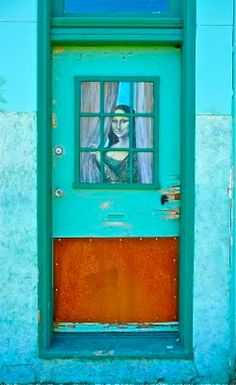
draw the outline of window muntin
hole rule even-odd
[[[94,188],[92,187],[104,188],[108,187],[149,188],[157,187],[158,181],[157,163],[158,119],[158,79],[104,79],[99,81],[91,79],[82,79],[75,77],[75,105],[77,110],[75,122],[75,188]]]

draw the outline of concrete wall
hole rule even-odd
[[[232,161],[232,115],[232,51],[233,1],[226,2],[224,8],[221,1],[207,2],[203,0],[197,0],[196,59],[196,208],[195,221],[196,225],[195,250],[194,319],[194,328],[196,364],[200,374],[210,379],[210,383],[226,381],[228,368],[232,363],[233,358],[229,356],[229,351],[233,352],[231,328],[233,324],[230,324],[232,315],[229,308],[230,294],[230,248],[229,244],[230,224],[230,204],[228,192],[230,181],[230,169]],[[219,375],[217,380],[217,371]]]
[[[222,1],[207,2],[203,0],[197,0],[197,24],[196,79],[196,191],[194,289],[194,335],[194,360],[98,360],[93,362],[88,360],[39,359],[37,350],[38,336],[37,311],[38,289],[37,223],[36,192],[36,164],[37,127],[36,118],[36,89],[37,85],[36,70],[37,58],[36,54],[37,34],[36,0],[25,0],[19,3],[11,0],[0,3],[0,49],[2,53],[0,63],[0,143],[1,163],[0,184],[1,188],[0,211],[1,230],[0,239],[0,382],[15,383],[49,382],[116,383],[181,383],[204,384],[227,383],[232,371],[234,358],[232,316],[230,309],[231,282],[230,257],[230,202],[228,192],[231,165],[232,131],[231,99],[232,91],[232,49],[233,1],[229,0],[222,5]]]

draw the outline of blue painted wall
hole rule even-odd
[[[36,193],[41,194],[36,188],[36,153],[37,123],[36,119],[37,59],[36,49],[37,39],[37,30],[36,0],[26,0],[20,4],[12,0],[0,3],[0,49],[2,53],[0,64],[0,147],[1,154],[0,247],[0,337],[0,381],[10,383],[54,382],[123,383],[206,383],[211,384],[228,382],[233,369],[235,356],[234,351],[234,314],[232,310],[233,286],[231,281],[234,277],[230,251],[230,201],[228,191],[232,158],[232,57],[233,1],[223,3],[219,0],[212,2],[197,0],[196,53],[196,197],[195,232],[194,294],[193,320],[194,360],[105,360],[93,361],[85,360],[39,359],[37,350],[38,336],[38,274]]]
[[[213,3],[197,0],[196,59],[196,216],[195,289],[194,300],[196,304],[195,310],[199,307],[199,315],[195,319],[196,324],[195,331],[199,330],[198,342],[201,347],[200,340],[206,354],[199,367],[205,373],[217,371],[215,364],[222,367],[222,373],[227,371],[227,364],[232,372],[235,358],[235,321],[234,264],[232,260],[232,253],[229,240],[231,235],[232,217],[231,204],[229,191],[232,166],[232,99],[233,77],[232,59],[233,13],[234,1],[230,0],[222,6],[222,2],[218,0]],[[220,344],[225,347],[218,351]],[[208,300],[204,299],[207,292]],[[229,348],[230,355],[226,355]]]
[[[36,16],[37,2],[32,0],[25,0],[20,5],[13,0],[2,1],[0,5],[0,45],[1,49],[0,72],[0,111],[23,111],[25,112],[36,111],[36,70],[37,56],[36,52],[37,42],[37,23]]]

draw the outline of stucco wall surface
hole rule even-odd
[[[37,168],[37,143],[36,90],[37,85],[36,72],[36,1],[25,0],[23,6],[13,0],[0,3],[0,49],[4,54],[0,62],[0,148],[1,158],[0,187],[1,191],[0,208],[0,383],[67,383],[132,384],[136,383],[157,384],[163,383],[220,384],[227,383],[233,368],[232,331],[232,315],[230,311],[231,286],[230,281],[230,201],[228,191],[232,158],[232,126],[231,105],[232,83],[232,1],[225,2],[223,9],[220,0],[215,1],[212,7],[203,0],[197,0],[196,95],[196,176],[195,246],[194,277],[193,325],[194,360],[157,360],[135,359],[123,360],[103,358],[95,360],[63,359],[38,359],[38,267],[37,242],[37,206],[36,195],[41,196],[36,184]]]

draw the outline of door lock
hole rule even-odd
[[[59,156],[63,155],[63,148],[60,146],[56,146],[54,150],[55,155]]]

